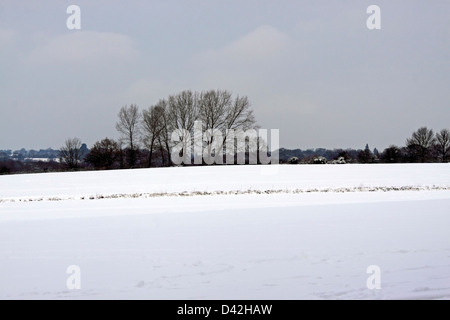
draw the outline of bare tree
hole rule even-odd
[[[253,110],[251,109],[251,105],[248,99],[248,97],[244,96],[243,97],[237,96],[234,101],[231,107],[227,110],[226,121],[226,129],[243,129],[241,130],[255,129],[256,120],[253,114]]]
[[[130,168],[134,167],[136,163],[136,157],[138,141],[140,132],[140,127],[141,115],[139,112],[139,108],[136,104],[132,104],[129,106],[125,106],[120,109],[118,116],[119,120],[116,124],[116,130],[121,133],[121,140],[128,145],[128,163]]]
[[[190,90],[186,90],[176,95],[169,96],[168,101],[168,110],[169,124],[171,127],[171,129],[184,129],[190,131],[193,129],[194,123],[198,116],[199,104],[199,94]]]
[[[158,146],[161,153],[162,158],[164,159],[164,148],[162,144],[163,138],[163,131],[165,128],[165,117],[167,101],[161,99],[156,105],[152,106],[147,110],[143,110],[142,127],[144,132],[143,141],[144,145],[149,149],[148,167],[151,167],[152,162],[153,152]]]
[[[434,134],[432,129],[428,129],[427,127],[420,127],[417,131],[413,133],[411,138],[407,139],[406,145],[410,152],[414,157],[418,157],[422,163],[426,161],[435,142]]]
[[[170,141],[172,128],[170,124],[170,119],[168,111],[168,104],[166,104],[165,107],[165,112],[162,114],[162,118],[163,128],[158,139],[158,142],[160,149],[162,160],[163,167],[165,164],[165,159],[164,155],[166,152],[167,156],[167,166],[171,166],[172,162],[171,157],[171,141]]]
[[[81,150],[80,150],[82,145],[81,140],[77,138],[70,138],[65,141],[65,142],[64,146],[60,148],[60,156],[61,162],[66,164],[70,169],[74,169],[78,167],[79,163],[81,162],[82,154]]]
[[[169,96],[168,101],[168,107],[166,123],[167,135],[167,139],[171,138],[171,133],[177,131],[179,134],[180,141],[184,144],[184,148],[181,150],[188,150],[188,144],[190,140],[190,135],[193,130],[195,121],[197,120],[199,107],[199,94],[190,90],[186,90],[176,95]],[[168,139],[165,143],[169,146]],[[180,155],[183,157],[188,155]]]
[[[230,108],[233,102],[231,93],[227,91],[213,90],[209,90],[211,91],[203,92],[200,97],[199,120],[201,120],[206,129],[224,129],[227,113]]]
[[[223,136],[225,127],[226,114],[232,103],[232,95],[227,91],[211,90],[206,92],[201,93],[200,97],[199,112],[199,118],[205,130],[205,142],[198,138],[198,141],[202,141],[200,148],[203,148],[203,143],[207,149],[207,156],[209,159],[213,148],[215,154],[223,154],[223,143],[225,140]],[[213,141],[219,137],[222,141]]]
[[[200,101],[199,120],[201,120],[205,128],[207,154],[210,155],[213,146],[222,151],[230,131],[240,129],[244,131],[256,128],[255,123],[256,123],[251,106],[247,97],[237,97],[233,100],[231,92],[224,90],[211,90],[201,94]],[[214,141],[214,130],[218,130],[222,132],[222,141]],[[230,152],[235,152],[235,150],[227,150]]]
[[[225,120],[225,128],[224,142],[228,137],[228,132],[231,130],[241,130],[245,131],[257,129],[256,123],[250,103],[248,97],[244,96],[237,96],[232,103],[227,109]],[[237,140],[236,147],[241,142]],[[226,150],[226,152],[232,152],[232,150]],[[238,150],[235,151],[239,152]]]
[[[450,153],[450,131],[447,129],[442,129],[440,132],[436,133],[436,139],[437,149],[440,156],[442,162],[446,162],[448,160]]]

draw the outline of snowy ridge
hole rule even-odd
[[[193,195],[242,194],[272,192],[318,192],[330,192],[373,191],[380,189],[394,190],[396,187],[409,189],[446,188],[450,187],[450,164],[425,164],[391,165],[377,164],[379,165],[344,165],[340,166],[316,165],[242,166],[219,166],[181,167],[123,170],[75,172],[0,176],[0,199],[68,199],[72,198],[79,199],[99,196],[108,197],[115,195],[124,195],[120,197],[131,197],[142,194],[147,197],[164,196]]]
[[[408,191],[446,191],[450,190],[450,186],[438,186],[435,185],[431,186],[369,186],[329,188],[294,189],[266,189],[260,190],[256,189],[238,190],[232,190],[226,191],[222,190],[210,191],[193,191],[171,192],[132,193],[120,193],[102,195],[102,194],[91,195],[72,197],[74,196],[58,197],[59,196],[48,197],[7,198],[3,199],[0,198],[0,203],[11,202],[30,202],[53,201],[84,200],[118,199],[123,198],[127,198],[131,199],[136,198],[176,197],[214,196],[251,195],[286,194],[324,193],[343,193],[366,192],[385,192]]]

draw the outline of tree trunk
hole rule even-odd
[[[156,139],[152,138],[151,144],[149,152],[149,156],[148,165],[149,169],[151,167],[152,159],[153,150],[154,144],[154,140]]]

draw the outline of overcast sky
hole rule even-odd
[[[0,0],[0,149],[35,148],[59,148],[67,137],[78,137],[89,146],[105,137],[119,137],[114,127],[119,109],[126,104],[137,103],[141,109],[149,107],[160,99],[183,90],[227,89],[236,94],[249,96],[258,122],[262,128],[280,130],[281,146],[289,148],[364,148],[366,143],[381,150],[391,144],[403,145],[406,138],[421,125],[438,130],[450,127],[450,1],[396,0],[312,1],[290,0],[276,1],[252,0],[114,1],[110,0],[34,1]],[[381,30],[370,30],[366,27],[367,7],[376,3],[381,9]],[[81,30],[68,30],[66,9],[71,3],[81,7]]]

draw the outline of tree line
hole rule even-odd
[[[167,115],[167,102],[162,100],[159,104],[151,107],[139,114],[137,105],[124,106],[120,111],[118,116],[119,120],[116,125],[117,130],[122,134],[122,139],[118,141],[106,138],[94,144],[84,160],[86,164],[96,169],[135,168],[171,166],[171,151],[170,132],[175,128],[181,128],[186,125],[191,130],[196,117],[182,111],[179,104],[175,115]],[[329,162],[336,163],[407,163],[450,162],[450,131],[446,128],[436,133],[426,127],[421,127],[408,138],[404,146],[391,145],[380,153],[376,148],[372,151],[367,143],[363,150],[347,149],[339,149],[329,150],[321,148],[313,150],[289,150],[283,148],[279,150],[279,157],[280,163],[286,163],[321,164]],[[242,124],[245,128],[255,127],[255,122],[251,110],[246,110],[242,117],[232,117],[240,121],[222,121],[216,109],[210,108],[214,103],[207,104],[209,113],[203,113],[202,120],[211,128],[218,124],[222,128],[237,127]],[[65,145],[61,150],[63,160],[69,168],[76,168],[82,161],[80,154],[75,151],[81,146],[81,141],[75,138],[67,140]],[[177,119],[169,126],[168,119]],[[222,117],[226,119],[229,113],[221,113]]]
[[[247,96],[235,96],[227,90],[212,90],[201,92],[186,90],[160,100],[155,104],[141,111],[136,104],[123,106],[119,111],[115,127],[121,137],[117,140],[107,137],[94,143],[89,149],[79,138],[68,138],[60,149],[56,151],[49,149],[28,154],[51,154],[49,161],[33,161],[25,159],[26,150],[13,152],[0,150],[0,174],[20,172],[44,172],[48,171],[122,169],[173,166],[171,157],[174,146],[171,134],[180,128],[187,132],[192,132],[197,121],[201,121],[204,131],[220,130],[225,133],[223,137],[224,141],[219,141],[219,147],[223,149],[227,131],[239,129],[246,130],[258,128],[251,105]],[[426,127],[420,127],[406,140],[404,146],[391,145],[380,153],[377,149],[371,150],[367,144],[364,149],[338,149],[330,150],[321,148],[304,150],[297,149],[293,150],[282,148],[278,150],[280,163],[300,164],[345,163],[387,163],[450,162],[450,134],[447,128],[435,133]],[[209,149],[218,142],[214,140],[214,135],[205,135],[206,139],[201,142]],[[258,148],[266,142],[258,139],[253,145]],[[247,148],[239,152],[249,152],[250,140]]]
[[[401,146],[391,145],[380,153],[375,147],[372,151],[367,143],[364,149],[339,149],[329,150],[321,148],[317,149],[302,150],[298,149],[292,150],[284,149],[280,149],[280,162],[295,164],[301,163],[306,164],[322,164],[330,162],[335,163],[418,163],[441,162],[450,162],[450,132],[447,128],[435,133],[433,130],[426,127],[422,127],[412,133],[411,137],[406,139],[405,146]]]
[[[364,149],[357,150],[353,149],[339,149],[329,150],[324,148],[304,150],[291,150],[280,148],[279,153],[280,163],[303,164],[344,163],[413,163],[450,162],[450,132],[447,128],[435,133],[426,127],[421,127],[406,140],[405,146],[392,145],[380,152],[376,149],[370,150],[368,143]],[[140,167],[138,168],[151,167],[171,166],[170,153],[171,146],[167,129],[147,121],[150,120],[155,121],[154,115],[144,120],[154,109],[144,110],[141,121],[148,127],[141,126],[145,139],[142,143],[144,149],[137,147],[135,136],[137,131],[133,121],[122,122],[121,118],[127,108],[132,111],[132,115],[136,114],[136,105],[120,109],[118,127],[124,123],[128,124],[128,133],[126,137],[126,148],[121,148],[124,142],[106,138],[95,143],[84,160],[86,164],[97,169],[127,168]],[[68,167],[75,167],[77,162],[65,161]],[[70,138],[65,144],[70,146]],[[67,146],[61,149],[66,153]],[[78,141],[77,147],[82,143]],[[129,116],[124,118],[130,120]],[[256,124],[251,121],[251,125]]]

